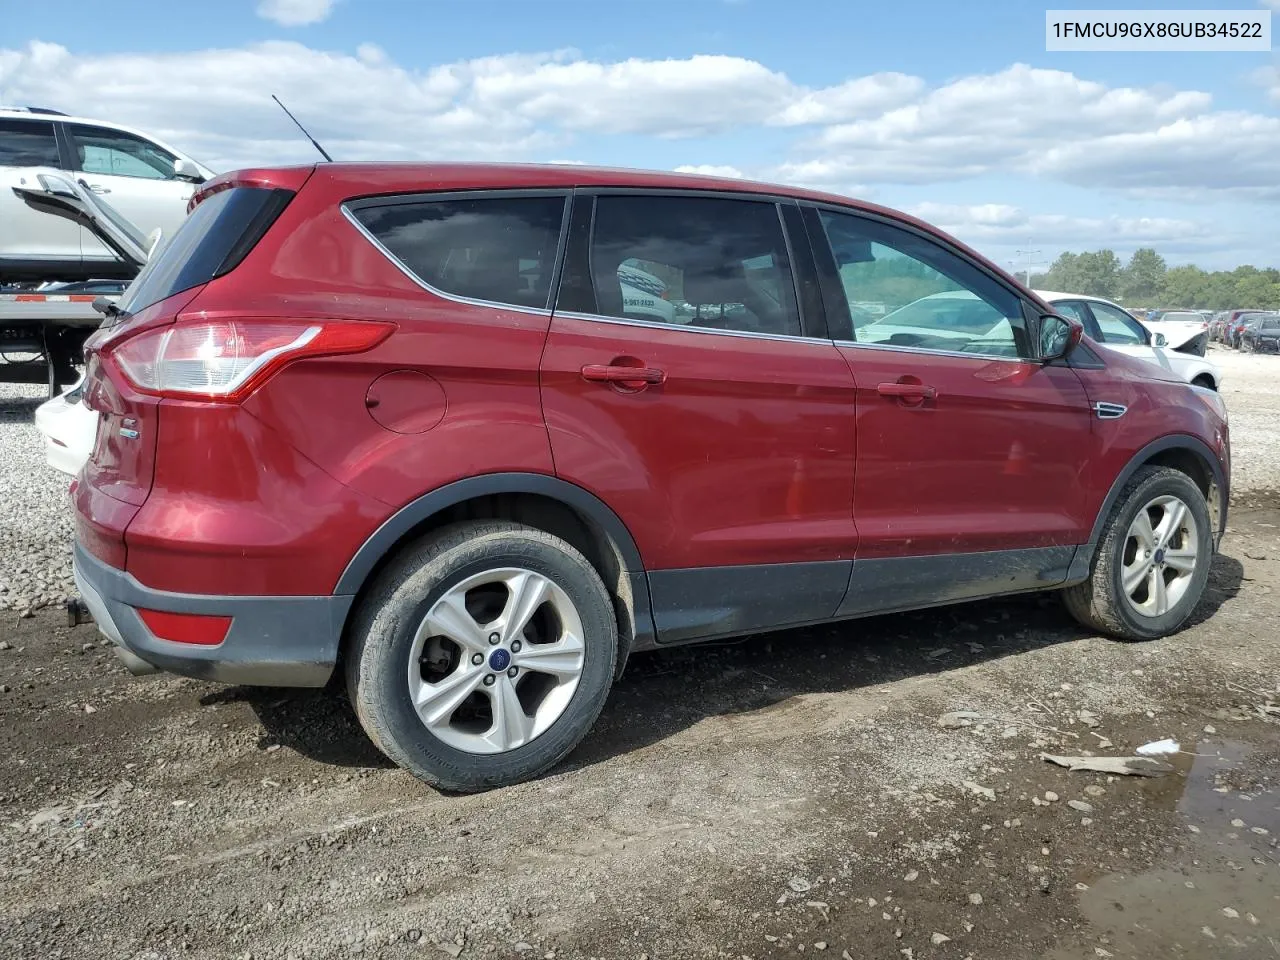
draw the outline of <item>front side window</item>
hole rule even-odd
[[[409,272],[431,288],[463,298],[543,309],[547,308],[566,200],[563,195],[528,197],[483,197],[437,200],[401,200],[357,206],[351,213]]]
[[[1032,356],[1019,298],[984,272],[927,238],[877,220],[824,210],[820,212],[852,318],[856,342],[1004,357]]]
[[[54,130],[53,122],[21,119],[0,119],[0,166],[16,167],[37,166],[61,168]]]
[[[140,137],[120,131],[71,123],[68,127],[80,171],[90,174],[126,176],[146,179],[173,180],[176,157],[155,144]]]
[[[1091,302],[1090,306],[1098,325],[1103,342],[1114,345],[1143,345],[1147,343],[1147,338],[1137,321],[1121,310],[1104,303]]]
[[[777,335],[800,335],[799,317],[783,232],[776,205],[772,202],[701,197],[607,196],[597,198],[590,254],[592,279],[599,313],[606,316],[695,327]]]

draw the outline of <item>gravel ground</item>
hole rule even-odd
[[[587,742],[548,778],[478,796],[439,795],[388,765],[360,732],[343,697],[332,692],[223,687],[169,676],[129,679],[89,625],[69,630],[59,612],[0,613],[0,951],[10,958],[335,958],[339,957],[718,958],[826,957],[986,960],[1280,957],[1280,654],[1274,631],[1280,619],[1280,508],[1275,387],[1280,359],[1226,356],[1237,480],[1230,531],[1202,604],[1185,630],[1156,644],[1124,644],[1089,635],[1067,619],[1052,596],[1026,596],[636,657]],[[1041,753],[1122,755],[1167,736],[1182,744],[1165,775],[1149,778],[1069,771],[1041,760]],[[47,510],[59,511],[63,482],[47,475]],[[31,433],[27,406],[0,429]],[[34,454],[18,485],[38,483]],[[977,716],[940,724],[941,715],[961,709]]]
[[[41,438],[33,423],[34,411],[46,395],[43,387],[0,384],[0,609],[26,611],[59,604],[74,593],[69,549],[75,533],[67,498],[69,479],[46,465]]]

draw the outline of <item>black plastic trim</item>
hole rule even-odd
[[[1051,589],[1062,584],[1077,549],[1074,545],[1051,547],[861,560],[854,561],[847,593],[836,614],[841,617],[854,617],[908,610],[1021,592]]]
[[[1133,474],[1155,455],[1170,450],[1187,450],[1199,456],[1211,470],[1218,489],[1220,501],[1219,529],[1216,533],[1215,545],[1226,530],[1229,500],[1229,480],[1220,461],[1209,446],[1197,438],[1187,435],[1170,435],[1148,443],[1135,454],[1114,481],[1104,501],[1093,526],[1088,545],[1090,554],[1101,538],[1103,527],[1116,503],[1123,488]]]
[[[355,595],[378,562],[411,529],[444,509],[469,499],[503,493],[524,493],[544,496],[560,501],[584,514],[601,527],[617,545],[625,571],[644,572],[644,566],[634,540],[620,518],[601,500],[582,488],[549,475],[526,473],[496,473],[467,478],[436,489],[407,504],[382,524],[366,541],[351,559],[334,589],[334,595]]]
[[[828,325],[818,269],[800,208],[796,203],[780,205],[788,248],[792,275],[797,294],[801,318],[801,328],[804,336],[820,339],[833,339]]]
[[[198,595],[155,590],[140,583],[129,574],[106,564],[75,544],[72,567],[78,587],[103,632],[131,654],[156,667],[176,674],[227,683],[276,686],[321,687],[327,684],[337,659],[342,628],[353,599],[348,596],[293,596],[271,597]],[[233,620],[222,643],[210,646],[172,642],[154,636],[138,614],[138,608],[193,614],[228,616]]]
[[[780,628],[831,619],[845,593],[853,561],[826,561],[651,571],[648,575],[658,644],[666,645]]]
[[[851,313],[835,259],[816,207],[802,203],[799,208],[809,241],[809,247],[817,274],[829,336],[836,341],[854,341],[855,337]]]
[[[594,220],[594,197],[575,192],[572,201],[559,284],[552,302],[554,311],[593,314],[599,313],[590,267],[590,246]]]

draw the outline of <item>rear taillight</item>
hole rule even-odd
[[[238,403],[286,364],[309,357],[358,353],[373,348],[395,330],[394,324],[368,321],[192,320],[144,331],[105,351],[135,388],[143,392],[172,397]]]

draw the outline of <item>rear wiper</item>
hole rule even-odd
[[[93,300],[91,305],[94,310],[104,315],[109,324],[128,319],[131,314],[120,309],[115,300],[103,295],[99,295]]]

